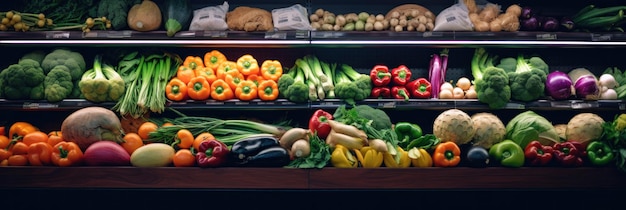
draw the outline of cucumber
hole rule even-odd
[[[167,37],[172,37],[179,31],[188,29],[191,21],[193,11],[189,0],[165,0],[162,12],[164,23],[164,27],[167,32]]]

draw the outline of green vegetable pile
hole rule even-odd
[[[286,167],[289,168],[323,168],[327,166],[331,158],[331,150],[329,145],[324,142],[324,140],[320,139],[317,135],[309,134],[309,140],[311,153],[309,156],[302,158],[296,158],[289,163]]]
[[[560,138],[554,127],[550,121],[534,112],[529,110],[524,112],[517,115],[507,123],[506,128],[506,138],[514,141],[524,149],[528,143],[534,140],[538,140],[540,142],[544,145],[552,145],[556,143],[560,142]]]
[[[511,98],[511,88],[509,85],[509,77],[504,69],[494,66],[494,61],[498,56],[488,54],[484,48],[477,48],[473,56],[471,63],[471,69],[477,94],[478,101],[488,104],[490,108],[495,109],[504,108]]]
[[[34,51],[26,54],[20,58],[17,64],[12,64],[0,72],[0,97],[13,100],[46,100],[50,102],[57,102],[67,98],[80,98],[81,95],[76,85],[78,80],[82,75],[86,67],[85,60],[81,54],[72,50],[63,48],[58,48],[47,54],[42,51]]]
[[[511,88],[511,99],[525,102],[537,100],[545,95],[545,85],[547,77],[549,73],[549,67],[540,57],[534,56],[527,58],[520,54],[516,58],[510,57],[502,58],[497,66],[498,67],[503,69],[507,72],[509,79],[509,84]]]
[[[316,57],[308,54],[307,56],[297,59],[294,66],[281,76],[278,81],[279,91],[282,97],[294,102],[303,103],[303,102],[337,98],[352,104],[356,101],[363,100],[369,96],[372,88],[371,80],[369,76],[358,72],[350,66],[346,64],[329,63],[321,61]]]
[[[613,121],[608,121],[602,124],[603,130],[602,137],[598,140],[608,144],[614,150],[610,152],[612,152],[616,158],[615,163],[619,171],[626,172],[626,114],[616,114]]]
[[[111,65],[106,64],[102,64],[102,55],[97,55],[94,60],[94,64],[92,69],[86,71],[82,76],[78,84],[81,92],[84,95],[85,99],[90,101],[95,102],[118,101],[121,96],[125,93],[125,85],[124,81]]]

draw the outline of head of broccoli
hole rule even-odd
[[[2,78],[3,84],[1,85],[4,96],[8,99],[43,99],[43,82],[45,75],[42,69],[39,65],[39,63],[31,59],[22,59],[17,64],[13,64],[4,69],[0,75]],[[41,93],[37,92],[41,90]]]
[[[70,94],[74,86],[68,69],[64,66],[57,66],[50,71],[46,76],[44,80],[44,94],[46,99],[50,102],[57,102],[67,98]]]
[[[475,80],[475,89],[477,93],[478,101],[488,104],[489,108],[495,109],[504,108],[511,98],[511,89],[509,85],[509,78],[507,73],[501,68],[492,66],[486,68],[483,72],[482,78]]]
[[[41,66],[46,74],[56,66],[60,65],[65,66],[68,68],[72,77],[72,80],[79,80],[82,76],[86,69],[86,63],[83,56],[80,53],[63,48],[59,48],[54,50],[46,55],[41,63]]]

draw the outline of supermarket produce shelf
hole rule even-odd
[[[0,32],[0,45],[9,45],[18,44],[22,46],[61,45],[76,45],[114,47],[134,45],[141,46],[203,47],[207,46],[218,47],[226,46],[231,47],[249,47],[253,46],[266,47],[329,46],[429,46],[455,48],[461,48],[469,46],[509,47],[559,47],[563,48],[574,47],[578,48],[626,46],[626,34],[611,32],[596,33],[578,32],[530,32],[526,31],[510,32],[421,32],[407,31],[403,32],[383,31],[281,31],[259,32],[227,31],[183,31],[178,33],[173,37],[167,37],[164,31],[141,32],[126,30],[128,31],[94,31],[90,32],[70,31]]]
[[[243,109],[252,110],[281,110],[304,109],[335,109],[348,103],[339,99],[327,99],[320,101],[314,101],[302,103],[291,102],[286,99],[279,99],[272,101],[263,101],[259,99],[255,99],[250,101],[243,101],[236,99],[232,99],[224,101],[210,100],[198,101],[190,100],[179,102],[168,101],[166,106],[178,109],[212,109],[235,110]],[[355,102],[358,105],[369,105],[376,108],[385,109],[411,109],[434,110],[443,110],[454,108],[469,110],[484,110],[489,109],[488,105],[478,101],[477,99],[411,99],[407,100],[397,99],[367,99]],[[502,109],[507,109],[522,110],[526,109],[547,110],[579,110],[583,109],[602,110],[626,110],[626,101],[622,100],[561,100],[557,101],[549,100],[539,100],[530,102],[510,102]],[[59,102],[55,102],[26,100],[14,100],[0,99],[0,109],[11,110],[40,110],[44,111],[55,110],[71,110],[91,106],[99,106],[111,108],[115,105],[115,102],[92,103],[84,99],[65,99]]]
[[[554,167],[533,167],[511,168],[499,167],[477,168],[463,167],[443,168],[439,167],[421,168],[374,168],[370,169],[358,168],[353,169],[339,168],[306,169],[284,168],[249,168],[227,167],[220,168],[176,167],[167,167],[145,168],[125,166],[115,167],[40,167],[34,166],[18,167],[0,167],[0,189],[32,189],[41,188],[54,189],[107,188],[118,189],[122,188],[143,189],[225,189],[233,190],[242,189],[267,190],[282,189],[305,190],[338,190],[397,189],[401,190],[420,189],[427,190],[438,189],[442,190],[485,189],[552,189],[623,190],[626,186],[625,174],[612,167],[599,168],[591,167],[570,168]],[[180,178],[181,174],[185,174],[185,178]]]

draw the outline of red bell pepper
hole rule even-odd
[[[586,152],[584,147],[581,143],[577,142],[569,141],[564,142],[556,143],[553,146],[554,150],[553,155],[557,163],[562,166],[573,167],[578,167],[583,165],[583,158],[586,157]]]
[[[328,121],[333,119],[333,115],[332,114],[321,109],[317,109],[319,110],[315,111],[309,121],[309,130],[312,132],[316,132],[318,137],[324,139],[327,137],[331,130],[330,123],[329,125]]]
[[[544,166],[550,163],[551,159],[552,161],[553,154],[552,154],[554,150],[551,146],[546,145],[542,145],[539,141],[531,141],[525,148],[524,153],[528,164],[532,166]]]
[[[370,72],[370,76],[372,83],[374,87],[378,87],[387,86],[391,81],[391,74],[389,71],[388,67],[384,65],[377,65],[372,68]]]
[[[391,93],[393,98],[398,99],[403,99],[406,101],[410,100],[409,99],[409,93],[405,86],[393,86],[391,89]]]
[[[215,139],[207,139],[209,140],[204,140],[200,143],[198,151],[196,154],[196,158],[198,166],[203,168],[210,167],[217,167],[225,164],[228,158],[229,150],[227,145],[220,141]]]
[[[371,98],[391,98],[391,91],[389,87],[373,87],[371,93]]]
[[[401,65],[391,70],[393,71],[391,72],[392,76],[392,84],[396,86],[402,86],[406,85],[411,78],[412,74],[410,70],[407,66],[403,65]]]
[[[430,98],[432,89],[431,84],[426,78],[419,78],[410,82],[406,85],[411,97],[424,99],[425,98]]]

